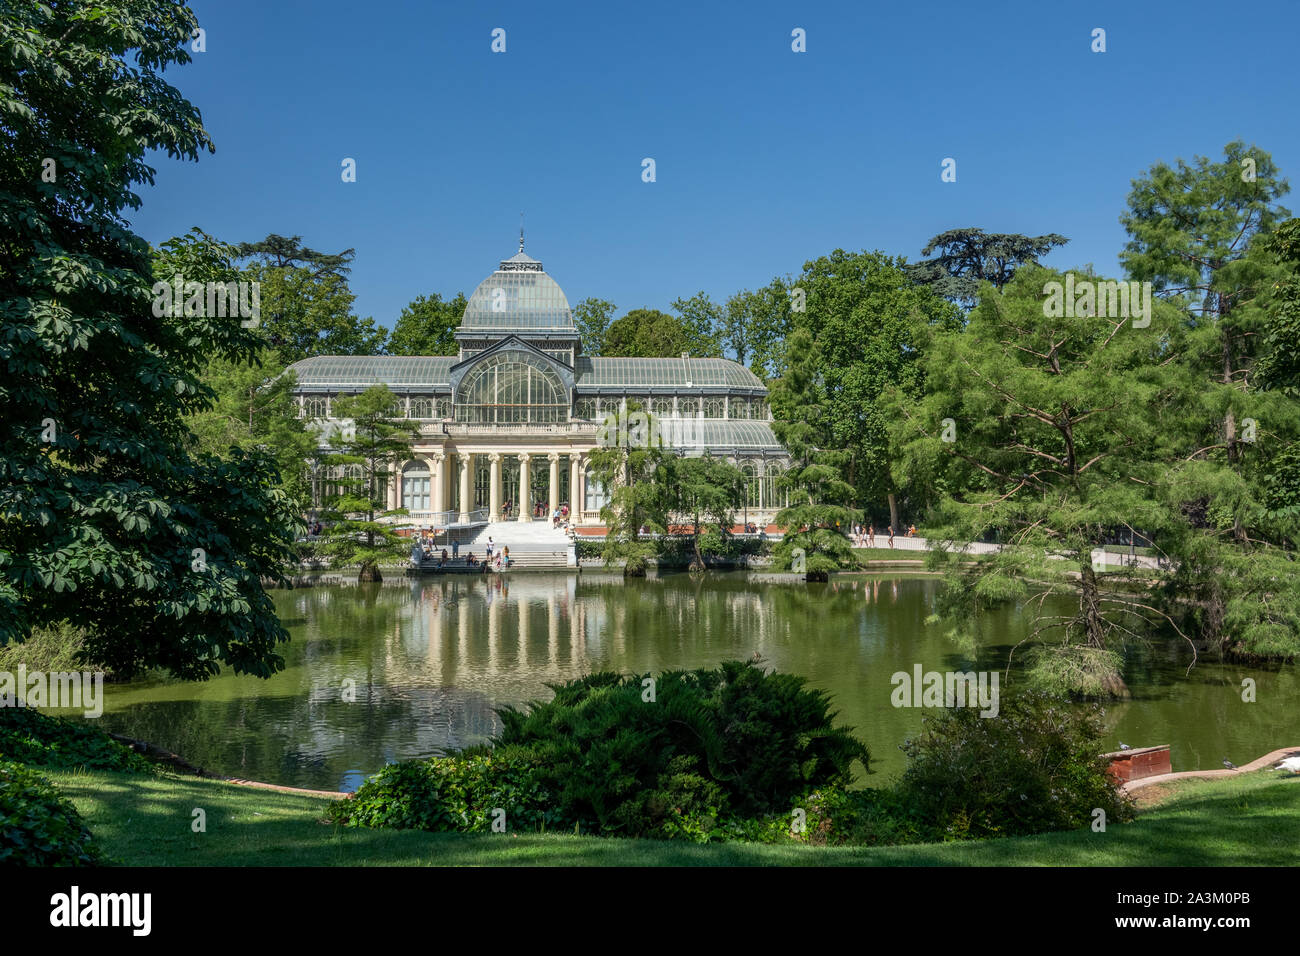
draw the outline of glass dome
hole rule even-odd
[[[499,269],[481,283],[470,298],[462,322],[462,331],[497,331],[576,330],[566,296],[556,282],[542,270],[542,263],[521,252],[517,255],[500,263]]]

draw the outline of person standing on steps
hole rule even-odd
[[[486,559],[488,563],[491,563],[494,547],[493,539],[490,535],[486,547]]]
[[[452,545],[452,554],[453,560],[457,560],[459,555],[459,544],[458,540],[453,540]]]

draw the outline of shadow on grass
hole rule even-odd
[[[1105,833],[1083,831],[974,842],[862,848],[743,844],[702,845],[553,834],[450,834],[342,828],[323,822],[329,800],[191,778],[80,772],[52,772],[48,775],[73,801],[111,860],[124,865],[200,866],[535,865],[558,866],[752,865],[1063,866],[1174,866],[1294,865],[1300,862],[1300,778],[1261,773],[1185,786],[1168,803],[1146,810],[1135,823],[1109,826]],[[206,832],[194,832],[195,808],[204,811]]]

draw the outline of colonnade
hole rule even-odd
[[[512,507],[511,520],[526,522],[534,520],[532,513],[535,504],[531,479],[532,463],[544,457],[549,465],[547,515],[554,513],[561,505],[560,490],[561,458],[568,458],[570,512],[580,512],[585,495],[586,454],[545,450],[530,450],[515,452],[466,452],[440,451],[416,455],[415,459],[426,463],[429,469],[431,490],[429,511],[439,513],[451,510],[454,486],[458,491],[456,521],[468,523],[475,508],[475,474],[481,457],[485,455],[489,464],[488,521],[503,521],[502,508],[507,495],[511,495]],[[402,505],[402,474],[399,470],[390,481],[387,496],[390,510]],[[519,470],[517,489],[503,488],[503,466],[512,459],[518,462]]]

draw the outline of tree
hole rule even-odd
[[[1170,550],[1177,566],[1165,599],[1174,613],[1192,607],[1191,621],[1203,642],[1230,657],[1288,656],[1300,647],[1295,615],[1300,597],[1277,585],[1295,577],[1287,550],[1294,532],[1271,511],[1267,501],[1287,472],[1274,470],[1269,460],[1282,460],[1296,436],[1297,409],[1286,390],[1268,387],[1286,380],[1287,352],[1287,276],[1295,270],[1285,253],[1286,236],[1272,246],[1272,233],[1289,213],[1278,202],[1289,190],[1268,153],[1237,140],[1226,145],[1221,163],[1197,156],[1192,162],[1158,163],[1134,183],[1122,221],[1131,237],[1120,257],[1135,279],[1149,281],[1156,292],[1186,309],[1186,338],[1180,363],[1197,378],[1178,428],[1187,447],[1160,487],[1183,516],[1183,525]]]
[[[260,347],[236,360],[218,356],[207,362],[198,376],[203,387],[211,392],[211,405],[191,413],[186,422],[192,436],[188,446],[197,453],[225,457],[233,446],[251,454],[260,452],[272,460],[280,476],[279,486],[301,510],[310,498],[304,465],[316,448],[315,439],[300,419],[292,391],[295,380],[267,345],[264,331],[254,324]],[[243,278],[233,264],[238,250],[194,227],[187,236],[170,239],[154,252],[153,269],[156,280],[169,283],[178,275],[205,282],[228,283]]]
[[[1206,403],[1219,406],[1219,418],[1224,424],[1227,458],[1234,463],[1239,456],[1238,415],[1231,406],[1254,359],[1258,311],[1238,309],[1254,296],[1257,284],[1267,275],[1258,257],[1247,256],[1255,236],[1268,233],[1288,212],[1276,202],[1290,187],[1280,178],[1269,154],[1236,140],[1225,147],[1225,160],[1219,164],[1198,156],[1191,166],[1179,159],[1175,168],[1157,162],[1144,178],[1134,181],[1127,209],[1119,218],[1131,237],[1119,259],[1135,280],[1151,282],[1155,292],[1184,304],[1196,320],[1188,351],[1212,381]]]
[[[372,318],[361,319],[351,312],[355,297],[348,288],[347,277],[354,252],[350,249],[338,254],[323,254],[301,246],[298,237],[286,238],[273,234],[260,243],[245,243],[238,246],[240,257],[252,259],[246,270],[249,278],[260,283],[262,317],[271,345],[277,349],[284,364],[290,364],[313,355],[377,355],[384,350],[386,331],[376,327]]]
[[[1152,282],[1156,293],[1185,300],[1190,312],[1226,318],[1241,299],[1254,293],[1251,279],[1259,274],[1246,259],[1254,235],[1270,232],[1290,212],[1276,204],[1289,190],[1268,153],[1237,140],[1225,146],[1225,161],[1216,164],[1205,157],[1196,157],[1191,165],[1179,159],[1173,168],[1163,162],[1155,163],[1144,177],[1133,181],[1127,208],[1119,219],[1131,237],[1119,258],[1133,279]]]
[[[419,424],[399,417],[399,399],[382,383],[359,394],[340,396],[333,402],[333,416],[340,424],[328,441],[334,452],[322,458],[322,465],[343,472],[332,480],[342,491],[331,497],[322,513],[328,528],[319,550],[341,564],[360,563],[358,583],[382,581],[379,565],[381,559],[402,554],[407,543],[390,523],[380,520],[406,514],[404,508],[388,509],[387,490],[401,463],[412,455],[411,441],[419,432]]]
[[[902,530],[898,497],[900,490],[892,478],[889,429],[893,419],[881,409],[881,395],[895,387],[910,395],[920,395],[924,382],[920,364],[925,342],[934,329],[957,328],[961,315],[955,307],[909,278],[902,261],[879,253],[837,251],[806,263],[797,285],[804,291],[806,311],[795,315],[796,324],[810,330],[822,361],[818,370],[824,403],[825,447],[846,451],[843,476],[854,487],[854,502],[884,502],[888,507],[890,525],[897,534]],[[804,357],[787,350],[788,361],[801,362]]]
[[[707,570],[703,551],[719,552],[724,550],[735,522],[735,512],[743,500],[746,479],[741,471],[724,459],[706,455],[673,458],[670,463],[670,483],[675,496],[675,513],[689,521],[694,558],[690,566],[692,572]]]
[[[615,357],[677,357],[683,352],[690,352],[693,334],[678,318],[658,310],[648,309],[635,309],[612,323],[606,332],[601,355]]]
[[[917,283],[930,286],[937,295],[968,308],[977,300],[980,282],[988,281],[1000,290],[1010,282],[1019,267],[1036,262],[1054,248],[1068,243],[1069,239],[1058,234],[1030,237],[1019,234],[988,234],[974,227],[948,230],[932,238],[921,252],[922,256],[930,256],[938,249],[938,256],[919,261],[908,267],[909,273]]]
[[[424,355],[458,355],[459,347],[454,335],[461,323],[468,303],[463,293],[458,293],[453,299],[443,302],[438,293],[431,296],[419,296],[403,308],[389,337],[387,348],[388,354],[413,356]]]
[[[790,364],[769,393],[774,416],[773,431],[790,454],[791,464],[779,482],[791,491],[791,504],[776,514],[775,523],[784,529],[783,539],[774,550],[774,566],[804,572],[807,581],[826,581],[830,572],[854,563],[847,530],[862,514],[848,506],[855,491],[842,477],[850,453],[833,447],[824,386],[818,377],[823,359],[808,330],[798,328],[789,341]]]
[[[0,506],[0,641],[21,640],[35,627],[69,619],[100,623],[86,641],[86,655],[124,676],[157,666],[183,678],[204,679],[225,666],[265,677],[284,666],[275,646],[288,638],[261,580],[283,580],[282,568],[292,557],[297,518],[267,458],[234,450],[226,459],[189,451],[186,418],[208,407],[212,397],[198,376],[212,357],[244,362],[258,349],[257,334],[234,319],[155,298],[149,245],[130,231],[122,212],[141,205],[132,188],[154,180],[148,150],[193,160],[213,146],[195,108],[162,79],[167,65],[184,65],[196,18],[186,6],[161,0],[104,0],[95,4],[9,4],[0,27],[0,218],[7,224],[0,245]]]
[[[1040,642],[1032,652],[1031,677],[1053,689],[1099,694],[1123,692],[1119,655],[1124,641],[1170,619],[1140,598],[1126,598],[1103,591],[1091,555],[1113,529],[1138,528],[1158,540],[1178,530],[1178,513],[1154,490],[1179,448],[1175,424],[1181,414],[1187,376],[1167,361],[1169,351],[1178,349],[1181,324],[1178,311],[1161,303],[1147,328],[1133,328],[1130,317],[1052,315],[1043,295],[1061,275],[1037,266],[1025,266],[1001,292],[987,285],[964,330],[939,331],[922,359],[927,394],[895,403],[901,472],[921,461],[934,470],[936,458],[969,472],[939,504],[931,521],[932,537],[946,542],[930,561],[950,569],[938,610],[954,637],[972,643],[983,609],[1009,598],[1035,610],[1051,595],[1072,595],[1078,611],[1058,619],[1036,611],[1034,639],[1059,634],[1059,643]],[[958,564],[952,550],[996,536],[1006,547],[974,564]]]
[[[605,338],[608,328],[614,320],[615,305],[611,302],[594,298],[587,298],[577,303],[572,310],[575,325],[579,333],[583,350],[587,355],[603,355]]]
[[[655,418],[641,409],[638,403],[629,401],[625,411],[607,416],[600,429],[599,448],[590,454],[592,475],[609,493],[608,501],[599,514],[607,529],[602,557],[607,566],[624,560],[624,577],[645,577],[648,562],[659,550],[654,542],[642,540],[639,534],[666,535],[671,501],[669,453],[665,449]]]
[[[793,281],[774,278],[769,285],[756,291],[743,290],[729,297],[723,308],[719,326],[719,339],[722,346],[733,354],[737,362],[748,365],[753,372],[766,382],[780,375],[786,340],[794,325]]]
[[[1257,244],[1262,255],[1269,256],[1286,268],[1286,274],[1281,275],[1260,294],[1260,305],[1265,311],[1259,361],[1255,368],[1254,382],[1258,387],[1278,390],[1300,399],[1300,219],[1292,218],[1281,225],[1271,234],[1263,237]]]
[[[679,321],[686,331],[686,350],[696,357],[721,357],[720,330],[723,319],[723,308],[712,301],[708,295],[702,291],[687,299],[679,298],[672,302],[672,309],[678,313]]]

